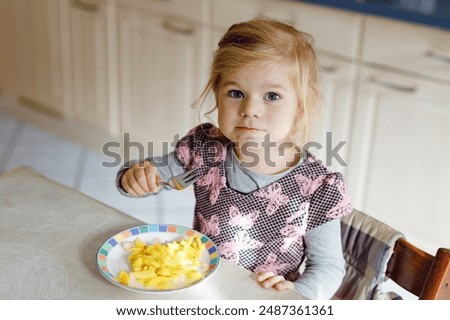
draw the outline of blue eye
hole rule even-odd
[[[275,101],[279,99],[280,99],[280,97],[277,93],[273,92],[269,92],[264,95],[264,99],[270,101]]]
[[[235,99],[241,99],[245,96],[244,95],[241,91],[237,90],[231,90],[229,91],[228,92],[228,96]]]

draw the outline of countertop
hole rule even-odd
[[[391,18],[412,23],[420,24],[443,29],[450,30],[450,0],[293,0],[291,1],[305,2],[320,5],[348,10],[360,13],[384,17]]]

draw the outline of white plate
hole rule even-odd
[[[172,292],[187,288],[205,280],[212,275],[217,268],[220,260],[217,247],[208,237],[192,229],[183,226],[164,224],[152,224],[148,225],[142,225],[127,229],[111,237],[99,248],[97,255],[97,267],[101,274],[108,280],[114,284],[122,288],[134,291],[150,293]],[[134,241],[137,237],[145,243],[151,243],[157,240],[163,242],[168,242],[195,235],[199,237],[205,245],[205,249],[202,253],[200,260],[210,266],[206,270],[204,278],[196,282],[180,286],[174,289],[166,290],[157,290],[143,287],[134,287],[125,285],[119,282],[117,278],[118,274],[122,270],[130,273],[130,268],[128,259],[130,252],[125,250],[121,243]]]

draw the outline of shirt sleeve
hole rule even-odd
[[[174,151],[168,154],[161,157],[155,157],[146,159],[157,167],[162,179],[166,181],[171,177],[182,173],[185,171],[183,167],[179,161],[176,157]],[[119,192],[123,195],[129,197],[139,198],[148,197],[154,194],[150,194],[139,196],[134,196],[126,192],[122,187],[121,183],[121,179],[126,170],[136,163],[141,162],[138,160],[132,160],[124,165],[118,172],[116,179],[116,186]],[[165,189],[170,190],[170,187],[165,187],[161,189]]]
[[[327,222],[335,219],[339,220],[343,216],[351,212],[352,208],[342,174],[338,172],[334,172],[320,177],[313,183],[318,185],[317,189],[314,192],[310,202],[307,232]]]
[[[294,283],[295,291],[299,294],[308,299],[314,300],[323,299],[330,299],[336,292],[340,286],[345,273],[345,261],[343,257],[341,236],[340,223],[339,218],[328,222],[310,231],[305,234],[306,260],[306,266],[304,271]]]

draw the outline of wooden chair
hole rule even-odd
[[[435,256],[429,254],[420,249],[409,242],[404,238],[397,240],[394,247],[394,251],[387,265],[386,276],[403,288],[415,295],[421,300],[450,300],[450,250],[446,248],[439,248]]]
[[[441,299],[450,300],[450,248],[439,248],[434,256],[409,243],[402,233],[362,212],[354,209],[353,212],[341,218],[341,226],[344,257],[346,261],[346,273],[341,286],[335,295],[335,299],[389,299],[398,297],[397,295],[384,293],[382,283],[389,278],[406,290],[417,296],[422,300],[434,300]]]

